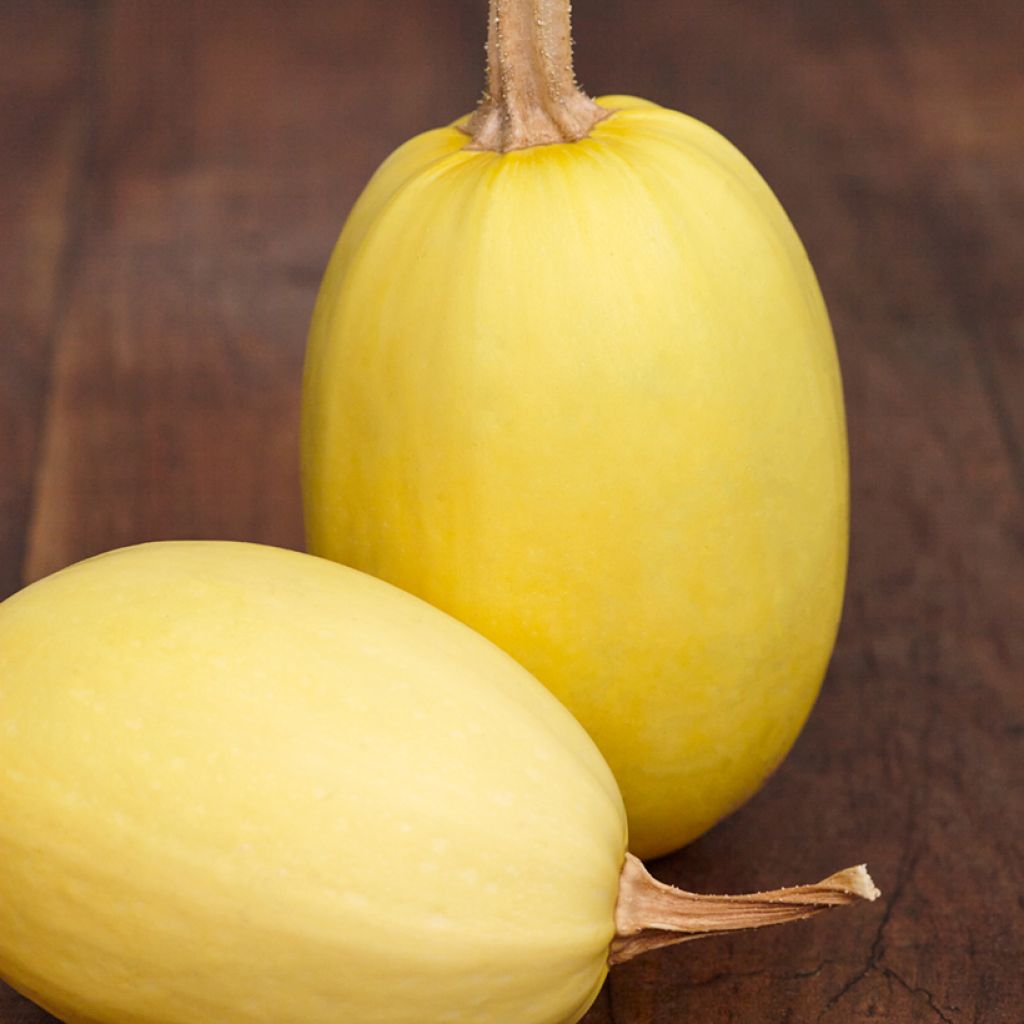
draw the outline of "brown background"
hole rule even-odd
[[[958,1023],[1024,1021],[1024,262],[1024,18],[1017,3],[922,0],[588,0],[577,8],[579,77],[591,91],[631,91],[692,113],[722,130],[754,160],[787,206],[813,257],[834,319],[845,376],[853,467],[852,566],[842,634],[824,694],[792,756],[757,799],[689,849],[656,865],[663,879],[712,892],[811,880],[865,858],[886,895],[883,902],[770,933],[718,939],[655,954],[617,970],[587,1024],[909,1021]],[[319,276],[346,211],[373,168],[402,139],[468,110],[481,84],[484,0],[120,0],[2,0],[0,17],[0,594],[98,550],[159,537],[231,537],[302,546],[295,442],[304,334]],[[50,1019],[0,985],[1,1024]]]

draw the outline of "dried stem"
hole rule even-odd
[[[736,931],[804,919],[829,908],[877,898],[880,894],[863,865],[841,871],[816,884],[786,888],[757,894],[720,896],[694,894],[661,883],[652,878],[638,859],[628,853],[620,880],[619,896],[615,917],[617,935],[612,942],[609,961],[612,965],[624,962],[642,953],[664,946],[705,937],[712,934]]]
[[[569,0],[490,0],[490,16],[487,48],[488,60],[488,88],[467,129],[472,138],[468,148],[505,152],[545,144],[576,141],[588,135],[593,126],[609,114],[578,89],[573,72]]]

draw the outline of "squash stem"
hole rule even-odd
[[[614,965],[627,961],[640,954],[660,947],[723,933],[805,919],[832,907],[847,905],[863,900],[874,901],[880,894],[863,865],[843,870],[816,884],[786,888],[756,894],[723,896],[694,894],[661,883],[652,878],[637,858],[628,853],[620,880],[619,896],[615,914],[616,934],[610,949],[609,964]]]
[[[487,48],[487,89],[466,130],[472,139],[466,148],[504,152],[540,145],[578,141],[609,113],[578,89],[573,69],[569,0],[490,0],[490,16]]]

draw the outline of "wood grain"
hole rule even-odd
[[[795,751],[758,797],[699,842],[654,866],[659,878],[700,891],[750,890],[810,880],[865,859],[886,896],[879,904],[775,931],[715,939],[653,954],[616,969],[586,1024],[930,1022],[999,1024],[1024,1020],[1024,805],[1024,172],[1024,18],[1015,4],[901,0],[748,0],[744,3],[594,0],[577,8],[578,74],[590,91],[630,91],[692,113],[721,130],[754,160],[787,207],[811,254],[833,317],[846,381],[853,474],[852,561],[844,623],[825,690]],[[345,213],[372,169],[398,141],[469,109],[482,82],[483,0],[404,0],[385,21],[375,0],[178,0],[26,0],[0,9],[0,591],[102,549],[158,536],[236,537],[301,546],[296,450],[298,384],[306,326],[320,272]],[[0,986],[0,1023],[23,1024],[51,1019]]]
[[[33,7],[0,5],[0,305],[0,438],[3,454],[0,475],[0,595],[6,596],[19,585],[34,494],[34,479],[49,390],[49,376],[55,337],[63,320],[68,282],[75,274],[84,222],[79,206],[91,145],[93,114],[91,101],[92,73],[90,20],[81,9],[66,9],[55,3]]]

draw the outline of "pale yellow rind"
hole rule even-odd
[[[580,1016],[603,980],[625,838],[625,818],[614,780],[590,739],[552,696],[506,655],[447,616],[377,580],[310,556],[251,545],[186,541],[125,549],[64,570],[0,605],[0,976],[72,1024],[436,1024],[451,1022],[563,1024]]]
[[[769,187],[736,149],[704,124],[641,100],[618,96],[600,101],[616,111],[582,141],[500,154],[468,151],[457,126],[429,132],[400,148],[369,183],[340,239],[316,307],[306,371],[303,435],[304,483],[310,550],[386,578],[472,625],[522,662],[574,712],[600,746],[624,791],[633,852],[649,856],[675,848],[702,832],[754,792],[792,745],[818,691],[834,639],[843,593],[847,543],[847,455],[839,373],[825,307],[803,248]]]

